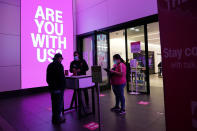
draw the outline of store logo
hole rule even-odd
[[[42,6],[38,6],[37,11],[36,10],[34,21],[36,25],[37,29],[37,33],[31,33],[31,37],[33,45],[33,47],[37,49],[37,60],[40,62],[44,62],[49,61],[47,62],[52,62],[52,58],[53,58],[55,53],[61,53],[62,55],[62,49],[66,50],[66,37],[63,36],[64,29],[63,26],[63,15],[62,17],[63,12],[58,10],[54,10],[49,8],[46,8],[44,12]]]
[[[186,2],[188,2],[188,0],[164,0],[166,1],[168,6],[168,10],[177,9],[175,8],[179,7]]]

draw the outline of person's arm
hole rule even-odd
[[[55,70],[56,74],[56,78],[55,76],[56,81],[55,82],[57,91],[58,90],[64,90],[66,86],[64,72],[64,68],[62,64],[58,64],[57,66],[56,64],[56,72]]]
[[[53,75],[52,65],[51,64],[47,67],[46,80],[49,86],[54,86],[54,81],[53,77],[54,73]]]
[[[74,62],[71,62],[70,67],[70,72],[73,73],[74,76],[77,75],[77,70],[78,69],[74,68],[73,64],[74,66]]]
[[[70,67],[70,72],[73,73],[75,69],[73,66],[73,62],[71,62]]]
[[[120,72],[112,70],[110,71],[113,75],[114,74],[121,76],[123,75],[123,72]]]
[[[120,72],[118,71],[110,70],[111,73],[117,75],[122,76],[124,72],[123,71],[123,67],[121,66],[123,66],[121,62],[120,67]]]
[[[63,65],[61,65],[60,72],[61,83],[65,86],[66,85],[65,81],[66,83],[65,78],[64,69]]]
[[[86,71],[90,70],[89,69],[87,62],[84,60],[83,61],[84,65],[84,70]]]

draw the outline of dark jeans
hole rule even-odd
[[[125,109],[125,101],[124,92],[124,88],[126,84],[121,84],[123,85],[112,85],[113,91],[115,95],[116,101],[116,105],[114,106],[119,107],[119,103],[121,102],[121,109]]]
[[[62,111],[63,111],[64,105],[64,91],[62,90],[58,90],[56,91],[52,91],[51,94],[52,108],[52,120],[56,121],[60,120],[60,116]]]
[[[162,68],[159,68],[159,76],[162,76]]]

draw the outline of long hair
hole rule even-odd
[[[119,54],[115,54],[113,57],[113,59],[119,59],[122,63],[126,64],[126,63]]]

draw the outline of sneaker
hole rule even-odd
[[[121,108],[114,106],[116,107],[111,108],[112,113],[114,111],[119,111],[120,109]]]
[[[125,114],[126,114],[126,113],[125,109],[121,109],[119,112],[120,115]]]
[[[66,120],[63,116],[60,118],[60,123],[64,123]]]

